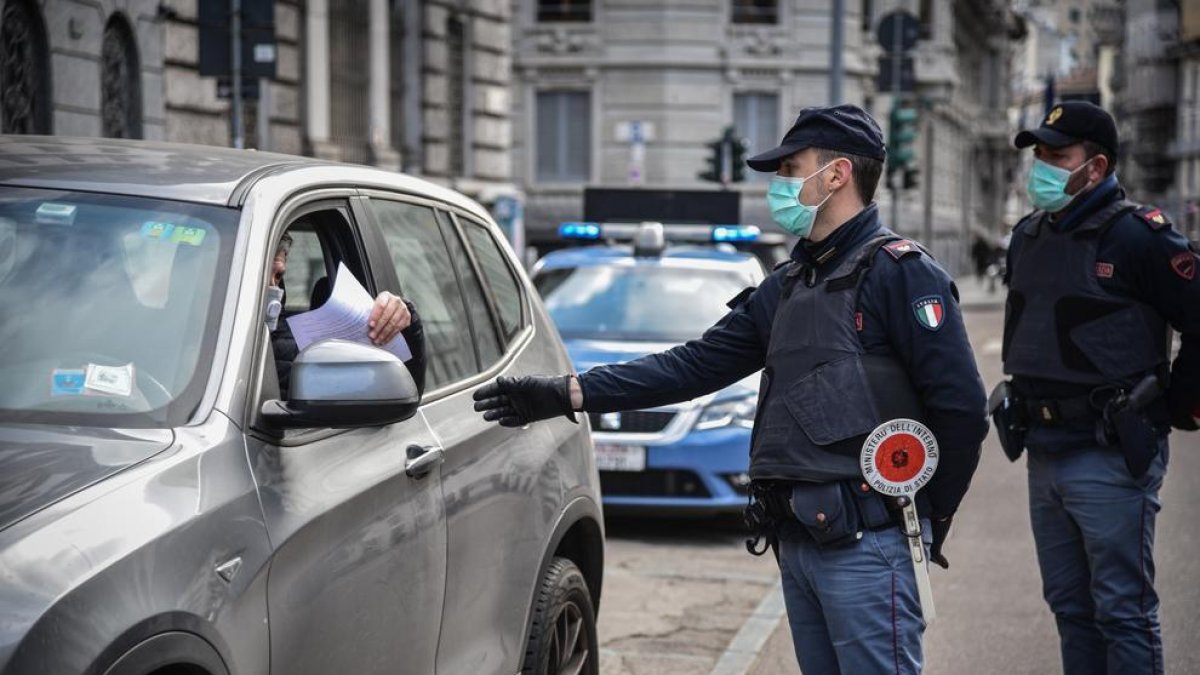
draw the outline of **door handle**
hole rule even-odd
[[[407,457],[405,468],[405,474],[411,478],[420,478],[426,475],[436,467],[444,462],[445,452],[441,446],[429,446],[411,445],[406,449]]]

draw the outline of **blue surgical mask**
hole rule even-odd
[[[828,168],[834,162],[830,162],[805,178],[797,178],[776,176],[771,179],[767,192],[767,199],[773,220],[784,230],[802,239],[806,239],[811,233],[819,208],[832,196],[832,192],[816,205],[806,205],[800,202],[799,196],[806,181]]]
[[[1051,213],[1059,212],[1068,205],[1078,193],[1074,194],[1066,194],[1066,187],[1072,175],[1089,164],[1091,159],[1082,164],[1074,170],[1068,170],[1051,165],[1039,159],[1035,159],[1029,175],[1027,186],[1027,193],[1034,207]]]

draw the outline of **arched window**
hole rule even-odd
[[[0,133],[51,134],[49,58],[45,28],[37,6],[29,0],[0,0],[0,124]]]
[[[122,138],[142,138],[142,128],[140,70],[137,47],[132,31],[127,20],[122,15],[113,15],[105,26],[101,63],[101,101],[102,133],[105,137]]]

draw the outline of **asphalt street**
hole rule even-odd
[[[655,673],[798,674],[785,621],[778,606],[778,572],[771,557],[753,558],[743,549],[742,535],[734,521],[677,521],[626,519],[609,521],[606,577],[600,618],[601,670],[605,675]],[[1041,674],[1059,672],[1057,636],[1052,616],[1042,600],[1027,507],[1024,460],[1010,464],[989,435],[973,486],[956,518],[946,552],[952,567],[931,571],[939,620],[926,633],[926,674],[969,673]],[[1176,433],[1172,437],[1172,449],[1155,546],[1167,673],[1200,673],[1200,584],[1200,528],[1195,525],[1200,509],[1200,433]],[[968,327],[987,389],[1000,379],[1001,311],[993,307],[967,310]]]

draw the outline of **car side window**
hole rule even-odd
[[[482,369],[486,369],[499,360],[503,352],[489,302],[481,285],[480,279],[462,241],[449,217],[444,217],[441,221],[442,228],[457,273],[459,277],[471,320],[471,327],[473,331]]]
[[[370,199],[369,207],[377,221],[405,296],[414,303],[421,318],[426,341],[427,363],[427,390],[432,390],[479,372],[468,316],[451,256],[434,210],[427,206],[380,199]]]
[[[481,273],[495,301],[504,344],[508,345],[521,330],[523,323],[523,311],[521,289],[505,256],[495,239],[483,225],[463,219],[459,219],[468,243],[475,255]]]
[[[326,257],[318,234],[309,223],[297,223],[288,228],[288,234],[292,241],[287,257],[286,268],[283,276],[284,286],[287,290],[284,309],[286,315],[307,311],[312,308],[312,293],[319,280],[326,276]]]

